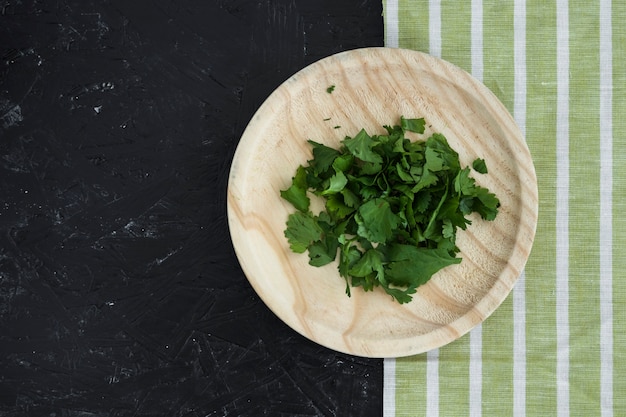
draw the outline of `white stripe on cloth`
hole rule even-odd
[[[601,367],[600,371],[601,413],[602,417],[611,417],[613,413],[613,351],[612,262],[612,190],[613,186],[612,171],[612,143],[613,139],[612,106],[612,41],[611,0],[600,0],[600,44],[599,48],[600,70],[600,174],[600,231],[599,235],[600,243],[600,314],[601,318],[600,335],[600,345]]]
[[[427,381],[426,415],[430,417],[437,417],[439,414],[439,349],[435,349],[427,352],[427,367],[426,371]]]
[[[399,45],[399,38],[398,7],[398,0],[387,0],[385,3],[386,5],[384,20],[385,19],[384,25],[385,29],[385,46],[390,47],[397,48]]]
[[[569,215],[569,67],[569,17],[567,0],[557,0],[557,15],[556,20],[557,40],[557,92],[556,115],[556,164],[557,168],[556,189],[556,332],[557,336],[556,345],[556,377],[557,381],[556,394],[557,417],[569,416],[569,318],[568,314],[569,300],[569,289],[568,285],[569,271],[569,231],[568,227]]]
[[[395,405],[396,363],[395,358],[385,358],[383,364],[383,417],[395,417],[396,403]]]
[[[469,367],[469,417],[480,417],[482,414],[482,325],[479,325],[470,332],[469,337],[470,360]],[[471,67],[472,75],[477,79],[482,82],[484,69],[483,62],[483,9],[482,0],[471,0]]]
[[[513,417],[526,417],[526,344],[525,323],[526,319],[525,314],[525,273],[522,272],[514,289],[512,294],[513,300],[514,320],[513,327],[513,396]]]
[[[513,417],[522,417],[526,415],[526,311],[525,292],[525,274],[523,270],[513,291],[512,295],[513,301],[513,312],[514,316],[513,329],[514,344],[513,349]],[[526,14],[526,0],[516,0],[514,4],[514,94],[513,115],[524,137],[526,136]]]
[[[471,5],[471,70],[474,77],[481,81],[483,80],[483,7],[482,0],[472,0]]]
[[[470,347],[469,378],[469,417],[480,417],[482,413],[482,326],[480,324],[470,332]]]
[[[429,53],[434,56],[440,58],[442,53],[441,26],[441,0],[429,0]]]

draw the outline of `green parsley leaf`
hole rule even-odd
[[[288,201],[297,209],[303,212],[309,211],[310,200],[307,194],[308,185],[306,181],[306,170],[301,166],[297,169],[295,177],[293,177],[291,186],[287,189],[280,192],[281,196]]]
[[[385,278],[384,280],[385,273],[383,265],[384,259],[382,253],[373,248],[368,250],[367,250],[359,260],[355,262],[348,272],[352,277],[366,277],[372,274],[375,274],[377,279],[382,283],[386,283]]]
[[[471,171],[467,167],[461,170],[460,170],[454,179],[454,188],[456,192],[462,195],[467,196],[472,196],[476,189],[475,180],[469,176]]]
[[[344,202],[348,207],[352,207],[353,208],[360,204],[360,200],[359,198],[354,192],[347,188],[343,188],[345,189],[341,190],[341,195],[343,196]]]
[[[398,303],[402,304],[410,302],[412,299],[411,295],[416,292],[416,287],[409,286],[405,289],[398,288],[396,287],[392,287],[388,285],[382,285],[382,286],[386,293],[393,297]]]
[[[433,249],[421,248],[410,245],[393,245],[390,250],[389,258],[390,262],[387,272],[388,278],[398,285],[418,286],[423,284],[429,280],[432,275],[447,266],[460,263],[462,259],[450,255],[448,251],[444,249]]]
[[[353,138],[347,138],[342,142],[350,152],[356,157],[363,161],[375,163],[379,164],[383,162],[382,156],[375,152],[373,148],[377,143],[372,137],[368,135],[366,131],[363,129]]]
[[[482,218],[489,221],[494,220],[498,212],[498,208],[500,205],[499,201],[497,197],[487,189],[482,187],[478,187],[475,191],[475,201],[474,210],[480,214]],[[476,204],[476,200],[480,201]]]
[[[325,190],[321,192],[321,195],[335,194],[343,190],[346,185],[348,181],[346,177],[342,171],[336,171],[335,175],[330,178],[328,186]]]
[[[318,175],[326,172],[330,168],[337,157],[340,156],[340,152],[334,149],[322,144],[316,142],[308,139],[308,143],[312,145],[313,160],[308,161],[309,165],[314,171]]]
[[[287,228],[284,233],[290,244],[291,250],[296,253],[301,253],[305,252],[311,243],[322,239],[323,230],[313,217],[311,215],[300,212],[296,212],[289,215],[287,222]]]
[[[487,174],[488,170],[484,159],[478,158],[473,161],[472,166],[474,170],[482,174]]]
[[[335,194],[333,195],[327,196],[325,207],[328,212],[333,218],[340,219],[347,217],[355,211],[355,206],[349,206],[345,201],[345,197],[342,196],[342,194]]]
[[[451,148],[447,141],[446,137],[439,133],[435,133],[426,140],[426,146],[431,149],[436,150],[444,161],[444,164],[447,170],[452,171],[457,171],[460,167],[459,157],[458,153]]]
[[[421,134],[425,131],[425,118],[413,119],[405,119],[402,115],[400,119],[401,123],[401,128],[404,130],[413,132]]]
[[[375,198],[368,201],[359,207],[358,211],[355,218],[358,224],[358,235],[369,240],[370,242],[379,243],[385,242],[392,237],[395,230],[398,226],[400,222],[400,217],[393,213],[389,203],[385,200],[381,198]]]
[[[322,266],[327,264],[335,260],[338,246],[339,246],[336,239],[326,239],[322,241],[317,241],[310,245],[308,249],[310,259],[309,264],[313,266]]]

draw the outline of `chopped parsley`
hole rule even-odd
[[[451,148],[443,135],[437,132],[422,141],[412,141],[404,136],[407,131],[423,134],[425,130],[425,119],[407,119],[400,117],[400,125],[384,126],[387,134],[371,136],[363,129],[353,137],[344,137],[338,150],[309,139],[313,157],[306,166],[299,166],[288,189],[281,190],[281,196],[292,204],[297,211],[289,215],[284,233],[292,251],[298,253],[308,252],[309,264],[320,267],[338,259],[338,271],[346,282],[346,293],[350,297],[351,287],[361,287],[367,292],[378,286],[400,303],[408,303],[419,286],[427,282],[438,270],[462,261],[457,256],[456,235],[458,229],[466,229],[472,222],[466,217],[474,211],[485,220],[495,220],[500,203],[497,197],[487,189],[476,184],[470,173],[470,167],[460,167],[458,153]],[[324,198],[326,208],[317,215],[310,210],[310,195]],[[477,173],[488,173],[484,159],[476,159],[471,166]]]
[[[329,86],[326,90],[327,93],[331,94],[335,89],[335,85],[330,85],[332,86]]]
[[[474,160],[472,164],[473,169],[478,172],[482,174],[487,174],[488,170],[485,162],[484,159],[479,158],[475,160]]]

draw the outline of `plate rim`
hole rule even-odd
[[[531,153],[518,126],[508,110],[495,94],[480,81],[461,68],[447,61],[419,51],[399,48],[379,47],[369,47],[348,50],[331,55],[309,64],[286,79],[267,97],[255,112],[243,132],[237,145],[229,171],[227,191],[227,213],[230,236],[239,262],[248,281],[264,303],[274,314],[291,328],[309,340],[333,350],[357,356],[379,358],[410,356],[443,346],[459,338],[487,319],[509,295],[529,258],[536,232],[539,207],[537,177]],[[377,54],[400,55],[401,59],[411,55],[421,60],[429,61],[436,65],[441,65],[454,72],[459,72],[470,79],[490,100],[504,111],[518,131],[516,136],[522,139],[522,143],[516,143],[526,152],[525,158],[531,164],[527,177],[533,203],[530,209],[524,211],[525,217],[531,217],[532,229],[526,237],[527,242],[524,248],[527,252],[519,266],[520,272],[504,283],[501,276],[495,279],[493,287],[488,290],[483,297],[464,314],[452,321],[426,334],[444,333],[443,343],[420,343],[418,347],[405,343],[399,350],[395,339],[389,343],[381,342],[381,346],[393,345],[389,348],[377,349],[361,349],[344,346],[310,337],[303,329],[293,325],[259,290],[257,281],[251,278],[252,272],[245,269],[237,236],[234,234],[239,225],[231,197],[231,191],[234,184],[242,149],[246,146],[252,130],[257,126],[253,122],[266,111],[272,100],[280,91],[303,76],[327,64],[373,53]],[[493,300],[489,299],[498,283],[503,283],[505,287],[499,289],[504,295]],[[475,313],[482,306],[486,312]],[[438,336],[429,338],[434,341],[441,340]],[[451,332],[455,334],[447,336],[444,334]],[[344,337],[339,334],[339,340]],[[411,340],[418,339],[414,336]]]

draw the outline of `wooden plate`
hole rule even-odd
[[[365,357],[402,357],[428,351],[453,341],[480,323],[494,311],[507,296],[521,273],[530,252],[535,233],[538,211],[537,183],[531,156],[520,131],[503,104],[482,84],[465,72],[449,63],[415,51],[386,48],[366,48],[340,53],[316,62],[292,76],[274,91],[253,116],[242,137],[233,159],[228,186],[228,217],[233,244],[244,272],[254,289],[271,310],[290,327],[315,342],[338,351]],[[467,231],[460,231],[457,240],[463,261],[439,272],[426,284],[419,288],[411,303],[400,305],[382,291],[365,292],[354,288],[350,299],[345,294],[345,282],[338,273],[336,262],[320,268],[308,265],[308,254],[292,254],[283,233],[287,217],[295,209],[280,197],[279,191],[288,187],[297,167],[313,157],[307,138],[336,147],[345,136],[353,136],[363,127],[371,134],[384,133],[383,125],[399,124],[400,115],[409,118],[425,117],[429,131],[443,133],[453,148],[459,152],[462,166],[469,165],[477,156],[485,159],[490,172],[486,175],[472,174],[477,182],[495,192],[502,204],[496,221],[488,222],[475,217]],[[326,88],[335,85],[330,94]]]

